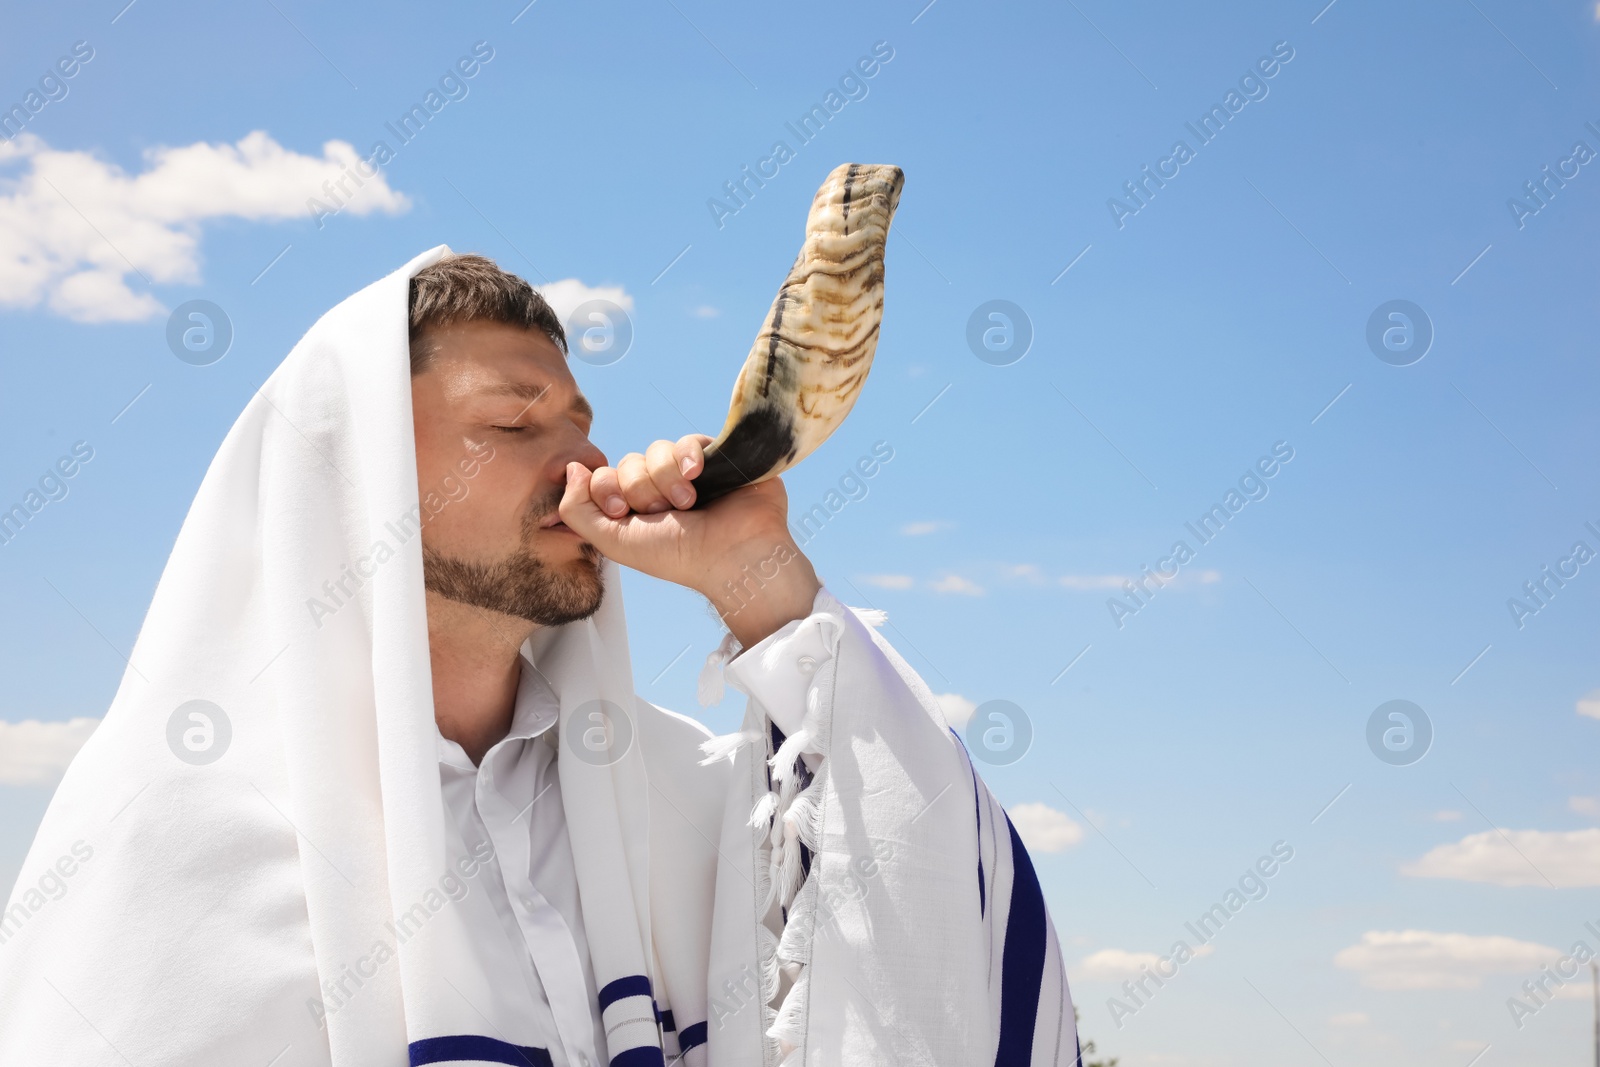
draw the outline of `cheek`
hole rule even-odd
[[[420,423],[415,430],[416,459],[419,495],[435,492],[443,495],[446,485],[461,480],[458,464],[461,458],[468,454],[458,437]]]
[[[482,466],[474,478],[464,480],[467,490],[465,496],[450,508],[457,509],[457,521],[468,530],[468,535],[499,543],[513,543],[521,539],[524,524],[531,512],[539,507],[546,497],[556,499],[554,486],[542,486],[542,492],[535,492],[534,480],[513,463],[514,458],[506,449],[499,449],[493,461]]]
[[[483,469],[475,478],[467,479],[447,470],[443,478],[423,482],[418,502],[421,509],[424,544],[433,551],[466,558],[481,558],[502,555],[519,539],[521,514],[503,488],[494,484]]]

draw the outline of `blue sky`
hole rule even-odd
[[[635,331],[625,359],[574,370],[599,411],[595,439],[613,458],[658,438],[720,428],[732,377],[795,251],[812,190],[841,161],[896,163],[908,177],[889,248],[885,323],[873,373],[851,419],[786,481],[795,508],[810,507],[880,440],[894,456],[806,547],[824,580],[849,603],[888,610],[888,636],[954,710],[1007,699],[1028,718],[1032,746],[985,777],[1030,833],[1088,1035],[1127,1066],[1428,1065],[1587,1062],[1590,1018],[1581,980],[1516,1024],[1506,1000],[1600,925],[1600,563],[1584,565],[1519,625],[1507,602],[1584,543],[1600,552],[1595,288],[1600,167],[1573,150],[1600,151],[1596,7],[1579,3],[1233,3],[1214,10],[1104,2],[815,4],[804,13],[693,1],[396,6],[382,14],[278,0],[238,7],[116,0],[16,10],[0,47],[0,104],[19,103],[82,40],[93,50],[0,153],[0,501],[14,504],[80,440],[94,455],[0,553],[0,740],[0,881],[14,877],[65,752],[109,703],[173,539],[215,448],[254,390],[318,314],[435,243],[485,253],[536,282],[622,290]],[[693,713],[696,671],[721,634],[695,595],[631,574],[625,582],[637,679],[650,700]],[[1137,1005],[1119,987],[1172,944],[1278,841],[1294,852],[1196,957]],[[203,368],[175,359],[165,340],[168,311],[195,298],[223,307],[235,333],[226,357]],[[1374,708],[1412,700],[1432,722],[1431,750],[1409,766],[1381,762],[1365,739]],[[1420,307],[1434,335],[1422,359],[1396,367],[1368,347],[1368,318],[1394,299]],[[1033,338],[1021,359],[983,361],[967,344],[969,317],[993,299],[1022,308]],[[393,155],[346,209],[317,220],[304,201],[382,138]],[[1293,451],[1208,544],[1185,531],[1276,446]],[[482,41],[492,54],[407,144],[387,130]],[[1106,603],[1182,539],[1195,556],[1133,615]],[[740,205],[722,191],[779,142],[793,155]],[[833,91],[842,104],[807,144],[787,128]],[[1170,175],[1141,205],[1123,191],[1148,168]],[[1206,144],[1189,129],[1216,104],[1230,117]],[[719,730],[735,718],[732,700],[702,715]],[[56,174],[74,215],[34,178]],[[877,47],[875,74],[840,84]]]

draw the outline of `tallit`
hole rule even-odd
[[[450,907],[440,890],[445,860],[419,536],[399,537],[420,519],[407,349],[408,278],[449,252],[440,245],[341,303],[317,322],[248,404],[219,449],[180,532],[111,707],[60,783],[24,865],[0,933],[0,1064],[394,1067],[417,1062],[514,1062],[490,1033],[462,1033],[456,991],[436,964],[451,924],[403,918]],[[1044,1064],[1075,1062],[1077,1039],[1057,941],[1027,852],[918,676],[862,616],[824,594],[818,612],[779,638],[821,643],[801,722],[785,733],[752,698],[740,733],[714,742],[700,725],[635,696],[617,567],[604,562],[605,603],[592,618],[536,633],[524,649],[561,698],[560,731],[577,730],[600,699],[634,716],[635,736],[614,763],[562,760],[560,780],[611,1064]],[[227,747],[210,763],[180,757],[188,707],[222,709]],[[74,870],[58,898],[36,889],[65,856]],[[333,613],[309,609],[330,582],[346,592]]]

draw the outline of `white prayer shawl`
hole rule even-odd
[[[438,964],[453,930],[432,697],[418,524],[419,502],[411,412],[407,326],[408,279],[449,252],[440,245],[344,301],[317,322],[248,404],[220,448],[179,534],[113,704],[58,786],[0,923],[0,1063],[187,1067],[541,1062],[480,1010],[482,976],[450,974]],[[611,1064],[735,1067],[811,1064],[1074,1064],[1077,1034],[1058,947],[1033,868],[1001,807],[982,784],[924,682],[854,609],[811,616],[830,652],[811,679],[803,724],[785,740],[752,698],[740,734],[710,742],[704,727],[635,696],[616,564],[604,561],[605,601],[593,618],[537,633],[524,648],[561,698],[560,785]],[[608,710],[612,761],[568,758],[570,738]]]

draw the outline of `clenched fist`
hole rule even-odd
[[[558,510],[563,523],[617,563],[698,591],[709,598],[741,646],[748,648],[789,621],[808,615],[821,582],[787,530],[787,495],[779,477],[741,488],[696,511],[690,511],[696,498],[692,480],[703,468],[704,448],[713,438],[693,433],[676,441],[656,440],[643,453],[629,452],[614,467],[604,466],[591,470],[577,462],[568,463],[566,489]]]

